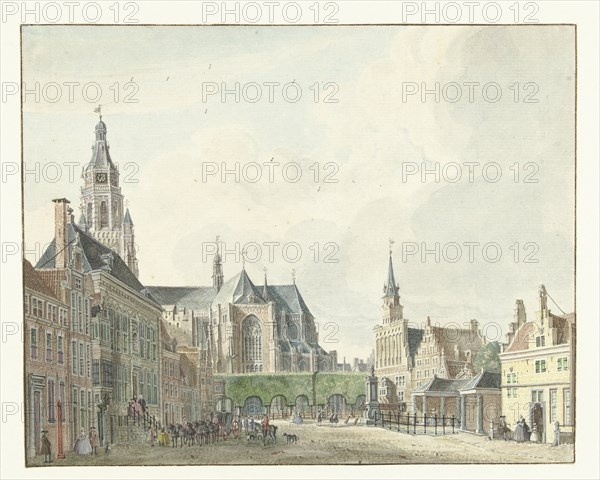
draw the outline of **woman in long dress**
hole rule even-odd
[[[86,433],[85,432],[84,428],[82,428],[79,436],[74,446],[74,450],[77,454],[82,455],[87,455],[91,454],[92,450],[91,444]]]
[[[523,417],[521,416],[515,428],[513,438],[516,441],[520,443],[525,441],[525,421]]]

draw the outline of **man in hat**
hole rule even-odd
[[[42,444],[40,453],[44,455],[44,463],[52,463],[51,456],[51,444],[47,436],[48,431],[46,430],[42,430],[42,434],[41,441]]]
[[[99,441],[98,434],[95,428],[95,426],[92,426],[90,433],[90,442],[92,449],[92,453],[97,456],[98,454]]]

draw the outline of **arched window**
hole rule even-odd
[[[255,372],[262,371],[263,366],[262,345],[262,331],[261,324],[258,318],[254,316],[249,316],[243,323],[242,333],[243,343],[243,360],[246,372]]]
[[[292,322],[290,322],[287,326],[287,337],[291,340],[297,340],[298,338],[298,328],[296,324]]]
[[[100,207],[100,228],[104,228],[108,227],[108,210],[107,205],[105,201],[102,201]]]
[[[93,209],[92,204],[91,202],[87,204],[87,208],[86,221],[88,226],[91,226],[93,218],[92,219],[93,213]]]
[[[119,212],[118,203],[119,202],[115,201],[113,203],[112,213],[113,225],[119,225],[120,223]]]

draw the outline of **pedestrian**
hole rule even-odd
[[[151,426],[149,429],[149,434],[150,446],[152,447],[154,446],[155,438],[155,433],[153,428]]]
[[[245,434],[249,433],[248,432],[248,429],[249,425],[248,416],[246,415],[244,415],[244,419],[243,421]]]
[[[44,455],[44,463],[52,463],[51,454],[51,445],[50,441],[47,436],[48,431],[46,430],[42,430],[41,444],[42,444],[40,453]]]
[[[525,422],[523,416],[521,416],[515,428],[513,438],[515,441],[521,443],[525,441],[525,426],[524,428]]]
[[[261,425],[263,433],[263,438],[266,438],[269,431],[269,419],[268,415],[265,414],[261,422]]]
[[[249,423],[250,432],[254,432],[255,430],[255,421],[253,416],[251,416]]]
[[[538,432],[537,425],[535,422],[533,425],[533,428],[530,439],[531,442],[538,443],[539,441],[539,436]]]
[[[84,428],[81,428],[80,434],[75,443],[74,447],[74,451],[79,455],[88,455],[92,452],[92,448],[89,440]]]
[[[92,453],[97,456],[98,454],[99,441],[98,434],[94,426],[92,426],[90,433],[90,444],[92,449]]]
[[[560,424],[557,420],[554,424],[554,437],[553,441],[552,446],[556,446],[560,445]]]

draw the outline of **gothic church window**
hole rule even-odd
[[[242,334],[243,342],[243,360],[246,365],[246,371],[257,371],[262,370],[262,330],[259,319],[254,316],[251,316],[246,319],[243,324],[243,330]]]

